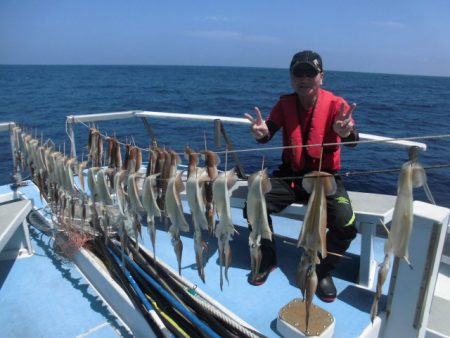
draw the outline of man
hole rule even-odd
[[[356,103],[349,106],[344,99],[322,89],[324,75],[322,60],[319,54],[312,51],[303,51],[294,55],[290,65],[291,84],[295,92],[281,97],[265,122],[259,109],[255,106],[256,118],[248,114],[244,115],[251,123],[251,131],[258,142],[263,143],[268,142],[278,130],[282,129],[284,146],[298,146],[300,147],[284,148],[282,156],[282,164],[273,172],[273,177],[286,177],[287,179],[271,180],[272,189],[266,196],[266,200],[270,226],[272,227],[270,214],[279,212],[294,202],[306,203],[309,196],[302,187],[301,177],[309,172],[319,169],[334,174],[340,169],[340,145],[319,146],[301,147],[305,145],[332,144],[359,140],[352,115]],[[337,190],[335,195],[327,197],[327,250],[331,253],[317,265],[318,285],[316,294],[322,301],[331,302],[336,298],[336,290],[331,275],[341,255],[345,252],[356,235],[355,218],[349,199],[341,178],[336,175]],[[253,284],[260,285],[265,282],[269,274],[276,266],[275,242],[263,239],[261,245],[263,256],[258,276]],[[244,218],[247,210],[244,209]]]

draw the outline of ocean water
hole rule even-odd
[[[161,66],[0,66],[0,122],[14,121],[44,140],[51,139],[59,149],[69,151],[69,142],[66,134],[65,117],[69,115],[141,110],[242,117],[244,113],[253,113],[253,107],[259,106],[265,117],[281,95],[291,92],[288,69],[217,67]],[[327,71],[323,87],[345,98],[350,103],[355,102],[359,105],[353,114],[360,132],[392,137],[408,137],[450,134],[450,78]],[[179,152],[188,144],[195,149],[203,149],[206,140],[207,148],[222,152],[225,147],[214,148],[212,123],[148,119],[160,143]],[[384,144],[361,144],[351,149],[344,147],[342,155],[343,172],[355,173],[399,168],[407,159],[407,149]],[[450,168],[429,168],[438,165],[450,163],[450,138],[424,140],[429,149],[421,154],[420,161],[427,169],[428,183],[438,204],[450,207]],[[264,156],[264,165],[272,169],[279,165],[281,150],[263,150],[264,146],[281,146],[279,134],[270,144],[258,145],[250,135],[248,126],[225,125],[235,149],[258,148],[253,151],[238,154],[246,173],[250,174],[260,168]],[[353,175],[345,178],[347,190],[392,194],[396,194],[398,172]],[[149,144],[150,138],[141,120],[137,118],[97,123],[101,133],[114,134],[123,141],[132,140],[143,148]],[[12,165],[8,134],[3,132],[0,136],[0,184],[11,183]],[[86,154],[87,128],[79,123],[76,127],[77,152],[80,157]],[[221,167],[235,165],[230,155],[227,160],[222,156]],[[427,200],[420,187],[415,190],[415,199]]]

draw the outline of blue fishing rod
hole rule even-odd
[[[142,298],[140,298],[136,291],[126,277],[123,269],[116,262],[112,256],[109,252],[103,240],[99,236],[94,240],[94,244],[91,249],[93,252],[95,254],[104,261],[109,270],[116,281],[120,282],[121,285],[135,305],[143,312],[145,318],[150,325],[153,330],[158,337],[164,337],[164,335],[157,325],[153,320],[145,307],[142,302]]]
[[[135,246],[129,245],[134,261],[148,274],[169,291],[173,293],[179,294],[182,299],[181,302],[192,308],[199,318],[206,322],[209,326],[223,338],[250,337],[248,338],[262,337],[262,335],[247,328],[239,324],[230,322],[229,318],[221,312],[222,311],[198,301],[193,295],[193,290],[186,287],[164,267],[158,263],[158,266],[153,266],[150,262],[156,262],[140,247],[138,252]]]
[[[235,338],[249,335],[242,335],[242,330],[238,329],[227,321],[223,321],[223,318],[218,318],[202,305],[192,300],[192,296],[165,269],[161,267],[156,271],[147,261],[148,258],[142,248],[137,249],[133,240],[130,238],[127,247],[131,252],[134,261],[148,275],[154,279],[157,284],[168,292],[182,305],[205,323],[216,333],[223,338]],[[206,337],[210,337],[207,333],[203,331],[174,307],[170,302],[147,282],[135,268],[129,262],[125,262],[129,270],[144,292],[161,299],[156,303],[165,304],[166,312],[172,312],[173,319],[164,321],[169,328],[175,334],[183,332],[196,337],[201,336]],[[113,240],[108,241],[110,247],[118,257],[122,255],[122,252],[119,248],[120,244]],[[164,312],[159,312],[163,320],[167,319]],[[155,308],[159,311],[162,310],[155,304]],[[175,320],[178,325],[174,325],[174,320]]]
[[[149,322],[154,330],[158,333],[158,336],[163,336],[163,333],[153,321],[146,317],[150,315],[148,308],[143,305],[143,296],[147,302],[146,295],[142,292],[138,295],[136,291],[130,284],[129,280],[125,276],[125,267],[122,267],[122,259],[117,262],[117,258],[121,254],[116,246],[109,237],[106,236],[104,231],[98,223],[93,225],[102,235],[106,239],[106,243],[102,240],[96,239],[98,245],[93,247],[94,251],[100,250],[103,257],[111,263],[108,264],[112,267],[116,265],[113,269],[119,279],[129,295],[140,308],[145,311],[146,318]],[[162,296],[161,301],[168,305],[168,310],[174,313],[175,318],[172,318],[162,311],[160,307],[156,306],[159,313],[175,335],[178,337],[186,337],[186,331],[184,330],[191,331],[187,334],[203,333],[183,316],[176,312],[168,300],[163,298]],[[151,292],[143,281],[139,274],[135,272],[135,278],[139,279],[140,284],[145,289],[145,292],[150,294]],[[128,264],[132,269],[133,267],[129,263]],[[139,286],[136,282],[135,286]],[[109,248],[107,243],[109,243]]]
[[[114,259],[117,264],[123,271],[125,276],[143,304],[152,319],[159,329],[165,338],[173,338],[175,337],[167,328],[157,314],[154,308],[147,299],[139,286],[136,282],[127,268],[123,264],[121,261],[109,247],[108,250]]]
[[[182,338],[186,338],[195,336],[195,330],[191,329],[192,323],[187,322],[185,318],[180,315],[171,307],[169,302],[161,297],[159,299],[155,299],[156,294],[149,289],[148,283],[134,270],[128,270],[140,287],[147,299],[150,300],[152,305],[168,329],[177,337]],[[104,240],[96,237],[95,244],[91,249],[95,254],[103,260],[115,279],[119,281],[121,285],[138,308],[142,311],[145,318],[149,323],[151,327],[158,336],[164,338],[163,334],[150,317],[149,313],[143,304],[141,300],[129,281],[125,276],[124,269],[119,266],[108,250]],[[115,251],[117,258],[120,254],[117,249],[112,244],[112,249]],[[128,263],[128,268],[131,268]]]
[[[191,322],[196,325],[199,330],[204,332],[208,337],[219,338],[221,337],[183,305],[177,300],[158,283],[127,255],[124,255],[126,262],[132,266],[150,285],[166,299],[170,302],[169,303]],[[118,258],[116,254],[109,248],[108,249],[117,261]]]

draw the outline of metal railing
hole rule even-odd
[[[73,127],[74,123],[83,122],[109,121],[110,120],[130,118],[146,118],[173,119],[180,119],[202,121],[208,121],[213,122],[219,120],[223,123],[250,125],[250,122],[244,118],[231,117],[215,115],[209,115],[191,114],[164,112],[144,111],[136,110],[136,111],[115,112],[95,114],[71,115],[66,117],[66,121],[71,144],[71,156],[76,156],[76,148]],[[370,134],[360,133],[359,135],[361,141],[383,142],[402,147],[408,148],[414,146],[426,152],[427,144],[423,143],[405,140],[399,140],[392,138]]]

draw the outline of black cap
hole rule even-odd
[[[290,66],[290,68],[291,72],[292,72],[294,68],[300,65],[305,64],[312,66],[317,72],[322,72],[323,70],[322,60],[319,54],[315,52],[309,50],[305,50],[297,53],[293,56]]]

